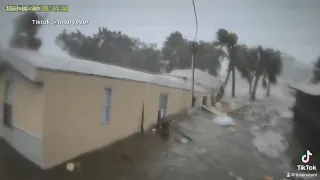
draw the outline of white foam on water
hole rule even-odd
[[[284,152],[288,149],[288,144],[285,139],[285,138],[281,133],[270,131],[265,131],[267,132],[263,132],[255,133],[255,138],[253,139],[253,143],[258,149],[258,150],[266,155],[271,158],[280,158]]]
[[[286,118],[292,118],[293,116],[293,112],[291,111],[286,111],[282,113],[281,112],[281,117]]]

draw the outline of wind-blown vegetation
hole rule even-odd
[[[248,89],[249,95],[251,95],[253,82],[255,75],[255,71],[258,55],[258,49],[256,48],[248,48],[248,47],[244,45],[240,50],[238,57],[240,57],[237,62],[237,63],[236,67],[241,74],[241,77],[245,79],[248,83]]]
[[[216,34],[217,39],[218,40],[214,42],[215,45],[221,48],[226,48],[227,50],[227,57],[229,61],[228,68],[228,72],[225,80],[223,84],[223,87],[226,87],[231,73],[232,73],[232,97],[235,97],[235,66],[237,58],[237,52],[239,48],[237,43],[238,41],[238,36],[234,33],[226,31],[228,30],[223,29],[219,29]]]
[[[166,61],[166,71],[169,72],[174,69],[185,69],[191,67],[191,48],[192,42],[185,38],[181,32],[175,31],[168,35],[163,44],[163,46],[160,50],[155,44],[148,44],[136,38],[130,37],[119,31],[112,31],[106,28],[99,28],[97,33],[90,36],[84,35],[81,31],[67,33],[66,29],[56,37],[56,43],[66,52],[73,57],[83,58],[95,61],[117,65],[155,73],[160,73],[161,62]],[[235,97],[236,89],[236,68],[240,73],[241,77],[246,79],[248,83],[248,91],[254,101],[259,80],[262,78],[264,87],[266,88],[266,96],[270,96],[271,84],[277,83],[277,76],[280,75],[282,68],[281,52],[271,49],[263,49],[262,46],[256,47],[248,47],[244,44],[238,44],[238,35],[223,29],[219,29],[216,34],[216,40],[212,42],[203,42],[205,41],[196,42],[196,60],[195,67],[202,70],[207,70],[212,75],[216,76],[220,67],[220,61],[221,57],[226,57],[229,61],[227,74],[221,88],[224,89],[227,85],[231,74],[232,76],[232,97]]]
[[[191,41],[189,41],[183,37],[182,33],[176,31],[171,33],[166,39],[162,49],[157,48],[157,45],[153,44],[148,44],[136,38],[130,37],[120,31],[112,31],[106,28],[99,28],[97,33],[90,36],[86,36],[81,31],[73,32],[68,32],[65,30],[58,35],[55,42],[66,52],[70,55],[75,57],[87,59],[104,63],[107,63],[154,73],[159,73],[161,62],[166,61],[168,62],[167,71],[168,72],[175,68],[191,68]],[[200,41],[202,42],[197,42],[197,53],[196,51],[197,61],[195,67],[203,70],[207,69],[211,75],[217,75],[220,65],[219,58],[223,53],[222,51],[214,47],[213,43]]]
[[[258,48],[258,54],[259,52],[258,59],[256,64],[255,73],[255,81],[253,87],[253,89],[251,95],[251,100],[255,100],[256,93],[258,84],[260,78],[263,77],[263,86],[267,89],[266,96],[270,96],[271,84],[275,84],[277,81],[277,76],[279,76],[282,70],[282,62],[281,55],[280,51],[278,51],[271,49],[263,49],[261,45]]]
[[[254,47],[248,47],[243,44],[238,44],[238,37],[235,33],[231,33],[224,29],[219,29],[216,34],[216,38],[215,45],[221,48],[225,48],[227,56],[229,61],[228,68],[228,72],[224,82],[221,86],[218,95],[221,99],[221,93],[225,94],[224,93],[224,89],[227,85],[231,72],[232,74],[232,97],[235,97],[236,88],[235,81],[235,68],[239,71],[242,78],[246,79],[249,86],[248,91],[251,96],[251,100],[255,100],[256,93],[259,81],[262,76],[263,87],[266,89],[266,96],[270,96],[271,86],[272,84],[276,84],[277,80],[277,76],[281,74],[283,64],[282,63],[281,52],[273,49],[263,49],[262,46]]]
[[[10,41],[10,47],[17,48],[22,48],[32,50],[37,50],[41,47],[42,43],[41,39],[40,39],[36,36],[38,32],[41,25],[35,24],[33,24],[32,20],[40,20],[44,19],[44,17],[34,12],[28,12],[21,15],[15,20],[14,25],[14,31]]]
[[[80,31],[72,32],[68,32],[64,29],[56,38],[56,44],[63,50],[71,56],[86,59],[103,63],[107,63],[129,68],[155,73],[160,73],[161,67],[166,69],[166,73],[174,69],[185,69],[191,67],[191,46],[194,42],[185,38],[181,32],[175,31],[168,35],[163,44],[162,49],[158,48],[156,44],[145,43],[137,38],[128,36],[120,31],[113,31],[103,27],[97,29],[97,32],[91,35],[86,35]],[[281,52],[273,49],[265,49],[261,46],[255,47],[249,47],[244,44],[239,44],[237,34],[220,28],[215,34],[216,40],[212,42],[207,42],[203,41],[195,42],[196,57],[195,68],[208,71],[211,75],[216,76],[221,65],[220,60],[225,57],[228,59],[228,71],[224,81],[220,89],[223,92],[228,83],[230,75],[232,75],[232,97],[235,97],[236,91],[236,69],[240,72],[240,76],[248,81],[248,91],[253,101],[255,98],[258,84],[262,77],[262,85],[266,90],[266,96],[270,96],[271,89],[271,85],[277,83],[277,76],[279,76],[282,70],[282,66]],[[24,48],[32,50],[37,50],[41,47],[42,41],[36,36],[41,25],[32,24],[32,20],[37,20],[44,19],[44,17],[32,12],[28,12],[23,14],[16,19],[15,23],[13,36],[10,42],[10,46],[16,48]],[[320,65],[320,57],[315,65],[314,76],[312,81],[316,83],[320,81],[320,75],[319,71]]]

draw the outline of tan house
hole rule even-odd
[[[165,75],[155,75],[90,61],[71,58],[61,58],[46,56],[39,53],[25,50],[7,49],[0,52],[0,57],[5,65],[1,70],[0,79],[1,120],[0,127],[0,137],[4,138],[8,143],[26,157],[44,169],[49,168],[84,153],[101,147],[139,131],[143,103],[144,107],[145,127],[157,122],[157,114],[160,109],[167,115],[177,113],[190,106],[191,93],[190,92],[191,84],[181,79]],[[205,96],[210,96],[210,92],[196,85],[195,90],[196,99],[201,99]],[[198,100],[197,107],[202,103]]]

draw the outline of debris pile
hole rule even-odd
[[[235,125],[233,119],[231,117],[224,115],[226,116],[219,116],[215,117],[214,122],[215,120],[215,123],[221,126],[233,126]]]

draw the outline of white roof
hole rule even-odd
[[[221,80],[218,78],[213,76],[206,72],[202,71],[198,69],[195,69],[194,77],[196,82],[204,86],[211,88],[216,88],[220,86],[221,84]],[[182,70],[174,70],[170,73],[168,74],[171,76],[183,78],[186,78],[190,80],[192,79],[192,69],[186,69]]]
[[[69,57],[55,57],[42,54],[38,52],[26,50],[18,49],[8,49],[4,50],[1,50],[0,55],[2,59],[16,68],[20,71],[26,71],[24,67],[32,66],[38,69],[52,70],[59,71],[80,73],[83,74],[101,76],[122,79],[151,83],[159,85],[188,90],[192,89],[191,88],[191,84],[186,82],[181,79],[172,77],[165,75],[156,75],[138,71],[120,67],[96,62],[87,60],[80,59]],[[208,92],[203,88],[195,85],[195,91],[204,92]],[[21,72],[30,78],[34,76],[34,73],[26,72]]]
[[[317,84],[305,83],[288,83],[288,86],[292,88],[303,92],[311,95],[320,96],[320,84],[315,85]]]

